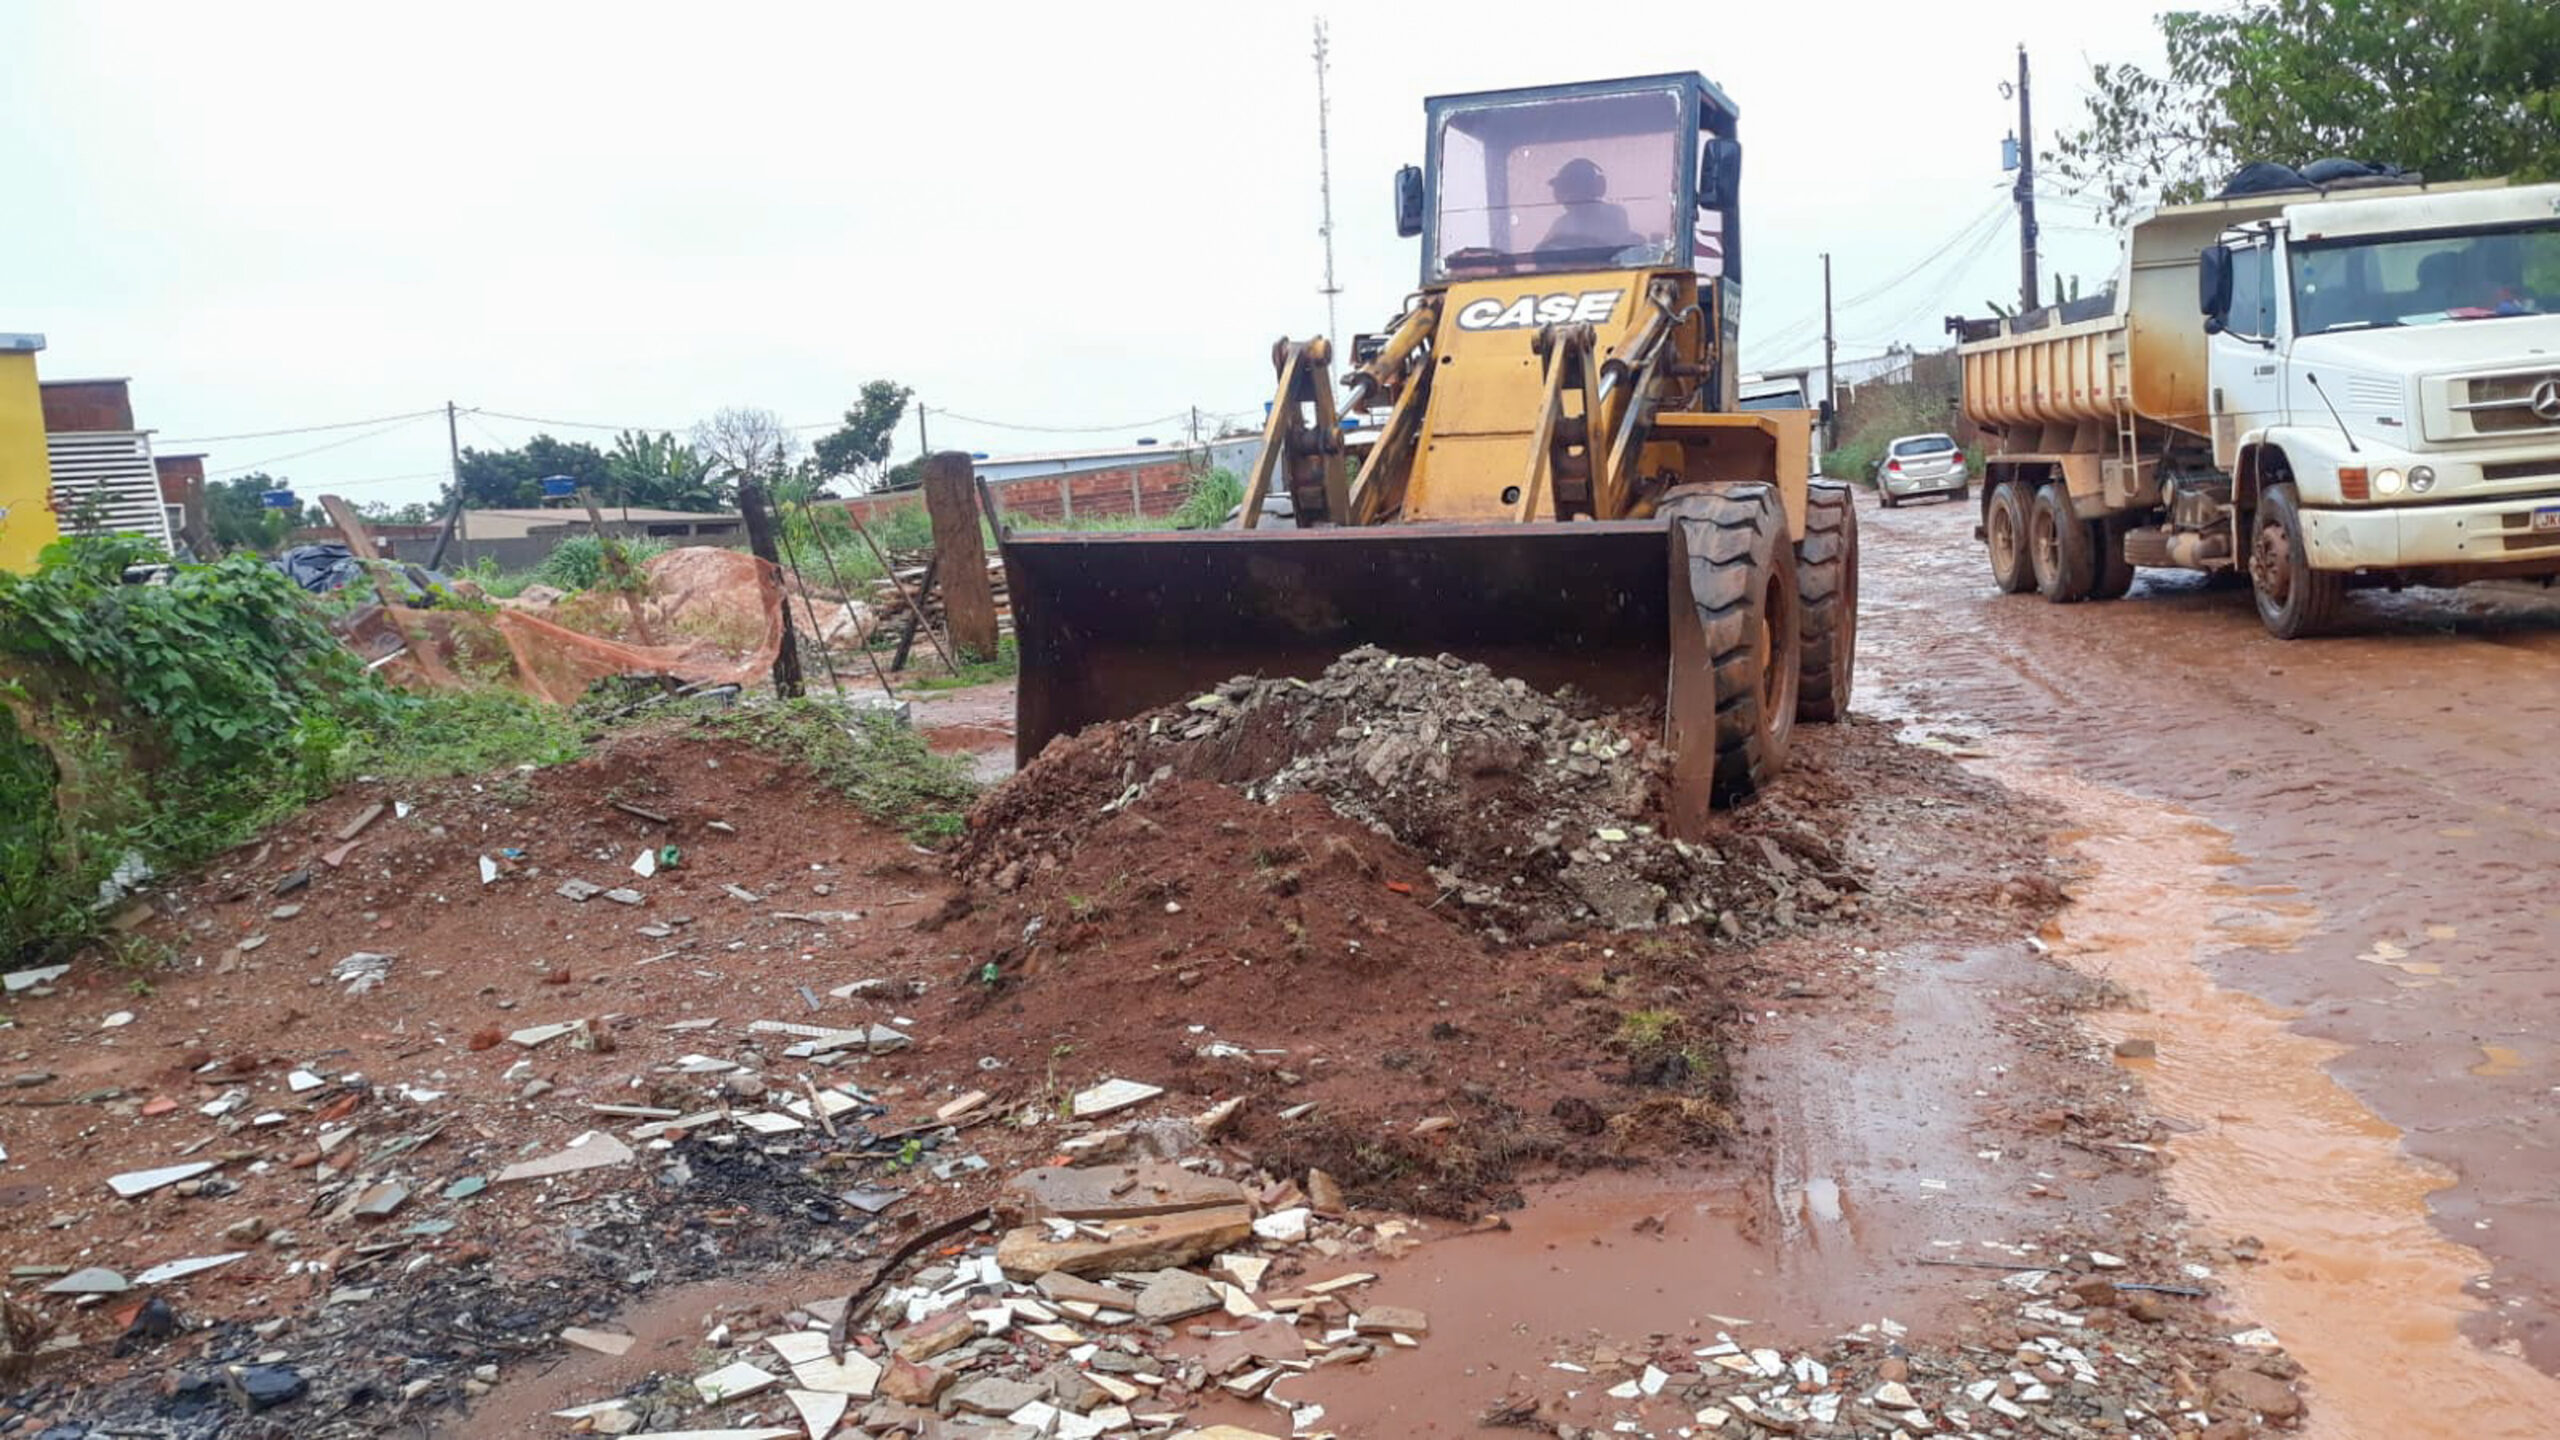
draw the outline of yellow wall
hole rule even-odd
[[[49,503],[50,471],[34,354],[0,352],[0,570],[32,571],[39,552],[59,536]]]

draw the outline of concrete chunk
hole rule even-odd
[[[1121,1219],[1246,1203],[1247,1194],[1239,1184],[1162,1163],[1081,1167],[1053,1166],[1024,1171],[1006,1184],[1007,1193],[1021,1198],[1034,1212],[1072,1219]]]
[[[1080,1234],[1064,1239],[1053,1238],[1046,1227],[1025,1227],[1008,1232],[999,1242],[997,1259],[1009,1278],[1026,1281],[1056,1270],[1083,1277],[1116,1271],[1174,1268],[1240,1243],[1252,1233],[1253,1216],[1248,1206],[1235,1205],[1106,1223],[1107,1239]]]

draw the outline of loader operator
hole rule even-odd
[[[1612,252],[1646,243],[1631,229],[1625,208],[1607,201],[1608,180],[1600,166],[1588,158],[1577,157],[1567,162],[1549,181],[1550,190],[1563,212],[1536,247],[1537,253],[1596,250]]]

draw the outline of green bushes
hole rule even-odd
[[[606,561],[605,538],[590,534],[570,536],[553,549],[534,573],[537,580],[563,590],[582,590],[598,588],[612,577]],[[645,538],[613,540],[634,567],[668,549],[664,542]]]
[[[247,554],[175,569],[166,584],[125,585],[127,567],[164,560],[155,547],[132,537],[72,539],[48,547],[35,574],[0,574],[0,798],[0,957],[55,947],[88,933],[101,884],[133,858],[157,870],[199,859],[327,789],[355,732],[391,721],[392,698],[331,635],[308,597],[271,566]]]
[[[0,573],[0,964],[60,954],[92,935],[112,911],[113,879],[181,870],[249,837],[324,794],[356,769],[396,778],[422,778],[566,759],[577,751],[577,733],[567,716],[508,692],[423,696],[394,691],[373,678],[327,628],[321,604],[253,555],[174,567],[166,583],[124,584],[125,569],[165,558],[133,537],[69,539],[48,549],[32,575]]]

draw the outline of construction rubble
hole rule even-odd
[[[92,964],[8,974],[15,1060],[0,1121],[0,1229],[11,1257],[0,1343],[0,1436],[343,1437],[401,1432],[719,1437],[1361,1437],[1330,1388],[1452,1356],[1466,1376],[1430,1393],[1434,1420],[1584,1436],[2231,1436],[2299,1414],[2286,1358],[2219,1309],[2218,1272],[2247,1258],[2056,1234],[1981,1255],[1978,1319],[1954,1344],[1877,1320],[1817,1346],[1735,1315],[1652,1336],[1560,1335],[1541,1324],[1534,1273],[1501,1337],[1546,1346],[1545,1367],[1477,1358],[1488,1332],[1430,1299],[1411,1267],[1499,1242],[1535,1180],[1674,1164],[1731,1194],[1767,1183],[1722,1158],[1746,1133],[1727,1046],[1828,986],[1859,997],[1868,953],[1830,935],[1886,904],[1816,816],[1826,764],[1849,765],[1899,835],[1939,812],[1895,809],[1893,767],[1923,764],[1884,742],[1811,758],[1803,787],[1682,846],[1656,829],[1652,753],[1640,728],[1450,661],[1357,651],[1314,682],[1246,682],[1062,744],[981,801],[957,850],[940,856],[813,794],[792,764],[682,721],[617,734],[571,765],[432,787],[363,783],[143,906],[135,931],[176,958],[147,986]],[[2016,930],[2008,880],[1931,895],[1931,912]],[[2027,865],[2033,844],[1972,848],[1977,866]]]
[[[1502,939],[1707,924],[1731,938],[1828,911],[1855,912],[1858,883],[1821,830],[1766,813],[1695,844],[1661,832],[1662,752],[1642,726],[1447,656],[1401,656],[1362,646],[1311,680],[1239,677],[1172,710],[1085,732],[1048,748],[1018,783],[990,797],[961,860],[969,875],[1003,890],[1018,881],[1023,848],[1069,846],[1097,818],[1125,809],[1171,781],[1206,779],[1267,805],[1303,793],[1427,858],[1437,891]]]

